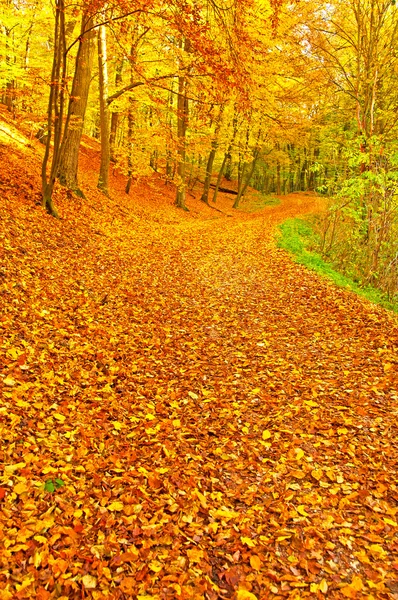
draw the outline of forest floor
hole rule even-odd
[[[110,199],[96,191],[97,144],[84,140],[81,179],[86,201],[58,190],[54,199],[62,219],[50,218],[40,207],[40,147],[8,144],[6,134],[0,138],[0,308],[0,427],[2,472],[0,482],[0,599],[207,599],[261,600],[283,598],[398,598],[397,318],[391,313],[333,285],[296,263],[275,244],[275,226],[286,218],[323,209],[316,196],[291,195],[255,214],[231,210],[232,198],[221,194],[217,212],[189,196],[189,214],[173,207],[173,191],[154,176],[134,185],[130,197],[123,193],[125,178],[114,172]]]

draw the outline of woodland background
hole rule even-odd
[[[261,0],[113,2],[40,2],[1,0],[0,77],[1,99],[13,115],[23,115],[33,134],[47,144],[42,177],[43,203],[51,214],[57,213],[51,196],[56,179],[79,195],[78,158],[82,132],[101,140],[101,163],[98,184],[105,194],[109,192],[109,168],[117,169],[126,175],[126,192],[137,178],[159,172],[167,185],[176,185],[176,205],[186,209],[186,193],[200,194],[203,202],[215,202],[219,187],[234,190],[234,207],[239,206],[249,184],[264,194],[315,190],[331,199],[328,213],[316,223],[318,238],[314,244],[323,257],[363,286],[376,285],[392,300],[397,294],[398,271],[397,198],[397,33],[398,15],[394,0],[357,0],[317,3],[307,0],[288,2]]]

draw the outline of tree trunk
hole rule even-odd
[[[107,56],[106,31],[105,25],[101,25],[98,30],[98,55],[99,77],[100,122],[101,156],[101,160],[98,187],[104,194],[108,195],[109,191],[110,144],[110,123],[108,101],[108,79]]]
[[[206,170],[203,193],[200,200],[208,204],[208,198],[211,180],[213,166],[217,148],[217,141],[213,141],[211,151],[210,151],[207,163]]]
[[[260,150],[256,149],[254,155],[253,161],[252,162],[250,172],[243,186],[243,179],[244,173],[246,169],[247,163],[245,163],[242,172],[242,183],[239,190],[235,201],[232,208],[238,208],[240,203],[241,199],[244,195],[252,177],[258,159],[260,154]]]
[[[55,182],[59,166],[61,144],[62,136],[66,81],[66,48],[65,25],[65,9],[64,0],[56,0],[55,26],[53,60],[47,118],[47,136],[45,152],[42,164],[42,204],[49,214],[55,217],[59,217],[57,211],[53,204],[52,197]],[[54,137],[52,159],[49,175],[47,172],[52,137]]]
[[[207,204],[208,204],[208,198],[211,180],[213,168],[214,161],[218,146],[218,136],[221,125],[224,106],[222,105],[219,113],[215,128],[214,134],[214,138],[211,143],[211,148],[208,159],[206,169],[206,173],[204,183],[204,189],[202,195],[201,200]]]
[[[80,190],[78,182],[78,161],[80,144],[82,135],[90,85],[94,48],[93,39],[95,35],[94,31],[85,32],[91,28],[93,24],[92,18],[85,12],[82,17],[81,33],[78,50],[75,63],[75,69],[68,109],[68,113],[66,121],[64,138],[62,144],[58,177],[61,184],[67,187],[79,196],[84,197],[84,193]]]
[[[277,195],[281,195],[281,166],[279,160],[278,159],[277,163],[276,186],[276,191]]]
[[[134,124],[133,107],[133,101],[130,97],[130,104],[128,112],[128,130],[127,134],[128,138],[128,153],[127,157],[128,167],[128,179],[126,184],[125,193],[129,195],[130,191],[132,182],[132,141]]]
[[[220,168],[218,175],[217,181],[215,187],[212,201],[214,202],[215,204],[217,199],[218,193],[221,183],[224,171],[227,160],[230,155],[227,151],[224,155],[223,161]]]
[[[177,207],[188,210],[185,203],[186,193],[186,183],[185,179],[186,161],[186,135],[188,119],[187,81],[185,75],[180,74],[178,80],[177,115],[177,186],[175,203]],[[190,51],[190,43],[187,38],[182,44],[186,53]]]
[[[111,113],[110,138],[110,145],[111,161],[116,162],[115,154],[116,140],[116,136],[118,127],[119,119],[119,113],[120,112],[116,111]],[[115,78],[116,90],[122,82],[123,61],[120,61],[116,68],[116,73]]]

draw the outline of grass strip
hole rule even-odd
[[[334,282],[339,287],[348,289],[365,298],[373,303],[378,304],[394,312],[398,312],[398,303],[390,300],[379,290],[371,286],[363,287],[347,276],[337,271],[318,254],[311,249],[318,244],[318,240],[317,235],[308,220],[297,218],[293,218],[285,221],[279,227],[280,232],[277,235],[277,239],[278,247],[286,250],[293,255],[295,261],[299,263]]]

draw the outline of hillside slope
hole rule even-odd
[[[6,145],[1,137],[0,270],[0,365],[2,462],[5,466],[0,485],[0,598],[76,599],[85,598],[192,599],[345,598],[397,598],[398,553],[397,424],[397,321],[394,315],[330,284],[296,264],[274,242],[274,227],[285,218],[321,209],[315,197],[292,195],[254,215],[231,210],[232,199],[222,195],[218,212],[189,197],[190,214],[173,207],[173,192],[154,176],[135,185],[130,197],[123,193],[123,177],[113,174],[111,199],[96,192],[96,146],[87,140],[83,148],[81,179],[86,201],[57,190],[56,203],[63,218],[56,220],[44,213],[38,201],[40,148],[33,143],[30,149]]]

